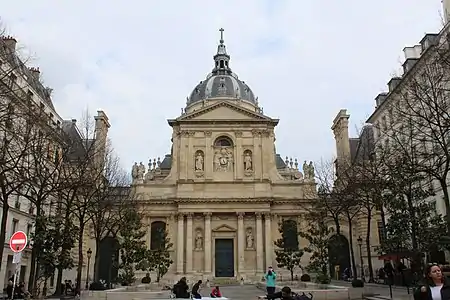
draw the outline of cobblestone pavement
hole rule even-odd
[[[252,285],[237,285],[235,286],[224,286],[220,288],[223,295],[223,296],[232,300],[257,300],[257,296],[264,295],[264,292]],[[204,288],[202,292],[204,295],[207,291]]]

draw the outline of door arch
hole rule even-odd
[[[335,234],[329,238],[328,244],[329,264],[330,277],[334,279],[338,276],[339,279],[342,279],[342,276],[345,269],[351,267],[350,250],[349,243],[347,239],[344,235],[340,234]],[[336,266],[338,266],[339,273],[340,274],[336,274]]]

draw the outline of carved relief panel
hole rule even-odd
[[[225,136],[221,136],[215,140],[214,145],[214,151],[213,168],[214,172],[232,172],[234,169],[233,145],[233,143],[231,139]]]

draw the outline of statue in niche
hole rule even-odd
[[[215,151],[214,160],[215,171],[231,171],[233,168],[233,155],[231,149],[227,147],[223,147]]]
[[[247,229],[246,238],[246,248],[248,249],[252,249],[254,245],[254,239],[252,231],[252,229],[250,228]]]
[[[200,250],[203,249],[203,238],[201,230],[199,230],[201,229],[197,230],[195,240],[195,248],[196,250]]]
[[[197,153],[195,159],[195,171],[204,171],[204,162],[203,153],[201,151],[197,151]]]
[[[136,161],[132,167],[132,171],[131,173],[133,181],[137,179],[138,178],[138,174],[139,170],[138,172],[139,167]]]
[[[251,152],[249,151],[245,151],[244,158],[244,170],[247,171],[252,171],[253,169],[252,163],[252,159]]]

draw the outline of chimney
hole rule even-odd
[[[389,93],[391,93],[398,85],[401,82],[402,78],[400,77],[393,77],[388,83]]]
[[[349,132],[348,128],[349,120],[350,115],[348,114],[346,109],[341,109],[335,118],[333,124],[331,128],[334,134],[336,149],[337,156],[336,160],[337,164],[341,166],[349,161],[350,157],[350,151]]]
[[[71,120],[72,124],[76,125],[77,120],[75,119],[73,119]]]
[[[376,105],[375,109],[376,108],[378,108],[386,99],[388,95],[388,93],[384,92],[383,92],[379,94],[375,97]]]
[[[29,68],[29,69],[33,77],[38,81],[39,81],[40,77],[40,72],[39,68],[36,68],[33,67]]]
[[[442,0],[443,8],[443,15],[445,24],[447,24],[450,20],[450,0]]]
[[[10,51],[14,53],[16,51],[16,47],[17,41],[16,39],[10,36],[3,36],[2,39],[6,46]]]
[[[95,131],[94,136],[95,140],[96,150],[95,158],[97,162],[101,164],[104,162],[104,158],[107,153],[106,152],[108,129],[110,128],[110,124],[107,116],[103,110],[97,111],[97,116],[94,117],[95,121]]]

